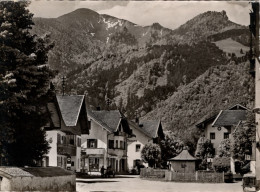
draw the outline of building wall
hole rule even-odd
[[[211,144],[212,142],[214,149],[215,147],[215,153],[217,156],[218,149],[217,151],[219,144],[220,146],[221,141],[224,140],[224,133],[228,133],[228,130],[226,128],[222,127],[221,126],[221,130],[217,130],[219,129],[216,127],[212,127],[212,123],[209,123],[206,128],[204,132],[206,138],[211,140]],[[210,133],[215,133],[215,139],[210,139]],[[232,135],[230,134],[229,133],[229,138],[231,139]]]
[[[90,128],[89,133],[87,136],[86,134],[82,135],[82,143],[81,147],[83,148],[87,148],[87,139],[97,139],[97,148],[107,148],[107,139],[108,131],[100,126],[100,125],[93,120],[89,117],[88,117],[91,122],[91,130]]]
[[[141,157],[141,152],[145,144],[147,144],[149,141],[152,142],[152,140],[151,138],[147,136],[143,133],[135,128],[134,126],[130,126],[130,127],[133,131],[133,134],[137,136],[129,139],[128,138],[127,147],[127,152],[128,160],[127,165],[128,163],[128,169],[130,170],[134,168],[134,161],[137,160],[142,160]],[[140,150],[138,151],[136,151],[136,145],[140,145]],[[146,168],[148,165],[149,164],[143,163],[143,164]]]
[[[98,156],[94,155],[92,156],[90,155],[89,157],[99,158],[99,171],[103,165],[106,169],[108,165],[107,162],[107,143],[108,131],[101,126],[90,117],[87,118],[91,121],[91,130],[90,128],[89,133],[87,136],[86,134],[82,135],[82,142],[81,147],[82,149],[86,149],[88,145],[87,144],[87,140],[90,139],[97,139],[97,146],[96,153],[99,154],[100,149],[104,149],[104,155],[102,156]],[[82,168],[84,168],[84,170],[89,171],[89,158],[85,158],[82,163]]]
[[[58,165],[57,160],[58,155],[57,152],[57,135],[60,134],[61,136],[65,136],[67,135],[63,132],[58,130],[54,130],[50,131],[46,131],[46,140],[49,141],[49,144],[51,148],[50,149],[47,155],[49,159],[49,166],[56,166]]]
[[[181,173],[194,173],[195,171],[195,161],[171,161],[171,171],[173,171]],[[182,167],[182,165],[185,165],[185,168]]]

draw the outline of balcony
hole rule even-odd
[[[67,144],[58,144],[57,147],[57,152],[59,155],[63,155],[76,156],[76,146]]]
[[[86,155],[97,156],[104,156],[105,154],[105,149],[103,148],[86,148],[82,151],[86,152]]]
[[[127,151],[125,149],[119,148],[114,148],[112,149],[108,149],[108,154],[113,156],[117,156],[119,157],[122,156],[120,157],[127,156]]]

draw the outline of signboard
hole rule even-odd
[[[71,170],[71,158],[69,156],[67,159],[67,170]]]
[[[209,163],[213,162],[213,158],[207,158],[207,162]]]
[[[251,160],[251,156],[246,154],[245,156],[245,160]]]

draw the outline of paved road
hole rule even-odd
[[[199,183],[182,183],[170,182],[158,181],[144,180],[137,177],[132,177],[130,178],[116,178],[94,179],[77,179],[77,191],[80,192],[242,192],[241,182],[235,183],[223,183],[219,184]]]

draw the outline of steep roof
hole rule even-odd
[[[229,126],[236,125],[241,121],[246,120],[246,110],[221,110],[219,114],[215,120],[212,125],[214,127]]]
[[[112,110],[106,111],[108,110],[92,111],[88,110],[88,115],[91,117],[100,124],[106,129],[110,132],[116,132],[119,124],[120,124],[120,122],[123,117],[119,110]]]
[[[62,119],[63,119],[66,126],[76,126],[79,116],[82,105],[84,99],[84,95],[66,95],[62,96],[56,96],[59,107],[61,113]]]
[[[139,123],[140,130],[148,136],[152,138],[156,138],[157,136],[158,131],[160,123],[160,120],[140,120]]]
[[[188,161],[194,161],[197,159],[195,158],[191,155],[190,154],[188,151],[189,150],[184,149],[180,154],[173,158],[169,159],[169,161],[179,161],[183,160]]]
[[[202,121],[199,122],[201,123],[196,124],[196,127],[200,128],[204,128],[202,127],[206,124],[208,124],[215,121],[215,120],[219,115],[219,113],[218,113],[214,115],[209,117],[210,118],[207,118]],[[250,110],[244,106],[240,104],[236,104],[232,106],[227,109],[228,110],[233,110],[231,111],[238,110]]]

